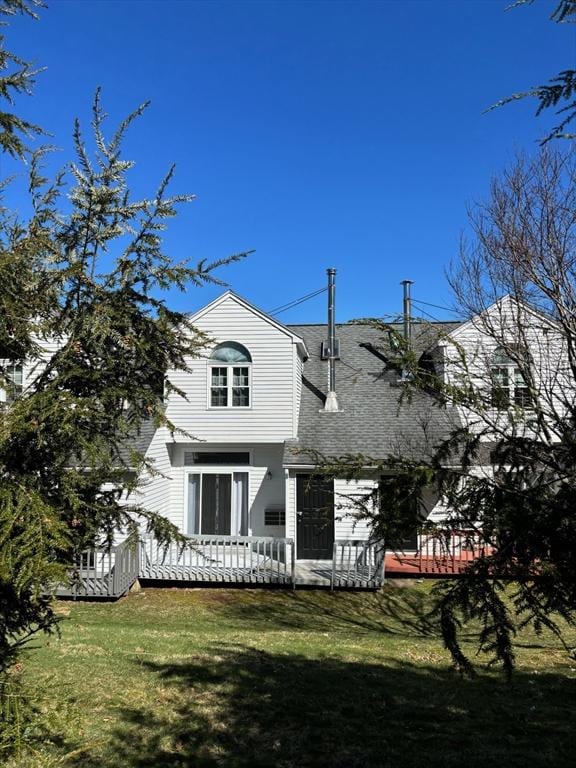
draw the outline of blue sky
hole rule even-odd
[[[6,33],[8,48],[48,69],[38,77],[34,97],[19,100],[18,112],[52,132],[60,163],[70,158],[72,120],[78,115],[88,129],[92,94],[100,85],[111,126],[141,101],[153,100],[147,115],[132,128],[123,155],[138,162],[130,177],[135,193],[150,196],[172,161],[178,165],[172,191],[198,195],[170,227],[167,250],[176,258],[211,259],[254,248],[254,255],[220,273],[234,290],[267,311],[324,286],[329,265],[337,268],[337,320],[397,313],[401,309],[401,278],[413,279],[416,299],[447,306],[452,304],[443,270],[457,254],[460,235],[467,225],[466,206],[487,196],[491,177],[506,165],[518,150],[536,151],[536,142],[554,118],[534,119],[534,103],[517,103],[484,115],[483,110],[502,97],[544,81],[561,69],[576,66],[575,28],[546,20],[554,4],[548,0],[505,12],[510,0],[347,2],[242,2],[201,2],[142,0],[52,0],[38,22],[16,18]],[[277,317],[284,322],[322,322],[326,315],[324,294]],[[169,296],[172,306],[193,311],[222,291],[208,288]],[[433,316],[448,317],[445,311],[425,307]]]

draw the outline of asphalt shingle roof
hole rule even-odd
[[[340,342],[340,358],[336,363],[336,391],[340,412],[332,413],[323,411],[328,381],[328,361],[320,359],[321,343],[327,339],[327,325],[295,325],[289,327],[304,339],[311,357],[304,363],[302,394],[297,441],[289,441],[285,444],[284,461],[287,466],[304,465],[313,463],[304,451],[308,449],[333,457],[360,453],[371,458],[384,458],[394,452],[423,459],[435,445],[448,435],[458,419],[455,409],[441,409],[433,405],[432,398],[424,393],[413,392],[410,402],[399,403],[404,387],[398,384],[399,371],[386,363],[386,359],[395,356],[381,330],[368,325],[347,324],[337,326],[336,335]],[[416,353],[421,354],[434,346],[439,336],[455,329],[460,323],[432,323],[413,326],[412,342]]]
[[[142,419],[138,429],[136,429],[133,434],[125,446],[121,448],[120,453],[123,460],[130,465],[131,455],[131,451],[135,451],[144,455],[147,451],[157,430],[156,422],[153,418]]]

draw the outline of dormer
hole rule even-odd
[[[294,436],[297,430],[303,360],[308,356],[303,339],[291,330],[232,292],[228,291],[190,317],[192,324],[206,335],[209,341],[201,357],[188,359],[189,372],[169,372],[172,383],[186,395],[187,401],[173,394],[168,401],[168,416],[178,428],[185,430],[200,440],[224,442],[281,442]]]

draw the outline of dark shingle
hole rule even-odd
[[[147,418],[141,422],[138,429],[135,429],[131,439],[121,448],[120,453],[122,460],[129,465],[131,461],[131,452],[135,451],[143,455],[145,455],[157,430],[156,420],[152,418]]]
[[[286,465],[310,464],[303,451],[310,449],[331,457],[361,453],[372,458],[383,458],[392,453],[424,458],[433,446],[446,437],[457,422],[457,415],[453,409],[441,409],[435,406],[431,397],[423,393],[413,392],[410,402],[399,403],[405,388],[398,384],[399,372],[384,361],[394,356],[386,337],[380,330],[368,325],[348,324],[337,326],[337,336],[340,341],[340,358],[336,363],[336,390],[340,411],[336,413],[323,412],[323,406],[327,389],[328,363],[320,357],[321,342],[327,339],[326,325],[291,325],[293,331],[304,339],[310,354],[309,360],[304,363],[302,394],[297,441],[286,442],[284,459]],[[434,347],[439,336],[455,329],[460,323],[433,323],[413,326],[413,347],[419,355]]]

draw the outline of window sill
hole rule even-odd
[[[235,411],[233,412],[242,411],[250,411],[254,408],[251,406],[211,406],[207,406],[207,410],[212,411]]]

